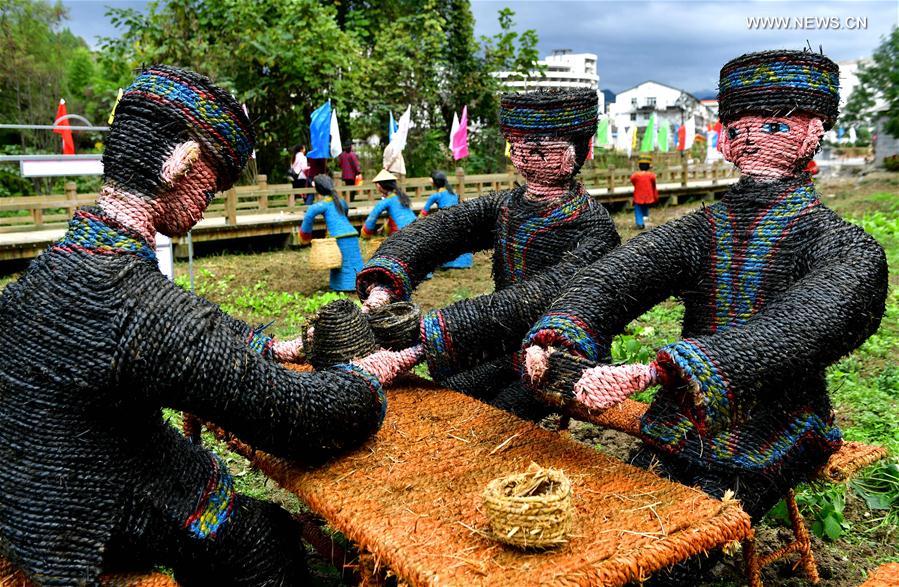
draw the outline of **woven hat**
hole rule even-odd
[[[598,98],[595,90],[580,89],[576,90],[544,90],[528,93],[507,93],[502,96],[500,110],[500,125],[503,135],[508,139],[526,136],[536,136],[560,138],[575,138],[590,137],[596,132],[598,113]]]
[[[774,116],[785,115],[795,111],[806,112],[821,118],[827,131],[831,128],[838,115],[839,97],[839,67],[826,56],[808,51],[774,50],[746,54],[730,61],[721,69],[719,84],[719,116],[722,122],[727,123],[745,114],[757,114]]]
[[[375,177],[372,181],[376,183],[386,181],[395,181],[398,179],[394,175],[385,169],[382,169]]]
[[[338,364],[347,363],[354,359],[366,356],[377,350],[375,338],[366,318],[362,313],[359,306],[347,299],[340,299],[323,306],[311,321],[313,329],[312,345],[308,345],[310,363],[317,369],[323,369]]]
[[[160,172],[161,165],[177,144],[189,140],[197,141],[216,168],[219,178],[219,189],[226,189],[235,183],[254,148],[255,136],[251,123],[236,100],[227,92],[196,72],[158,65],[145,69],[124,92],[117,106],[103,156],[104,178],[136,192],[153,197],[164,185]]]
[[[638,159],[638,163],[647,163],[651,164],[652,162],[652,156],[648,154],[641,154]]]

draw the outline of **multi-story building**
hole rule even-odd
[[[609,105],[608,111],[616,127],[633,126],[640,128],[646,128],[652,114],[655,113],[657,120],[667,119],[673,127],[682,123],[688,115],[694,117],[697,129],[702,129],[715,120],[716,114],[707,106],[690,93],[678,88],[650,80],[618,93],[613,104]]]
[[[568,49],[553,50],[553,54],[541,60],[537,63],[543,67],[543,76],[536,71],[524,79],[513,72],[503,71],[492,74],[502,81],[506,89],[524,91],[542,88],[557,88],[562,89],[583,88],[597,90],[600,112],[605,110],[604,98],[599,89],[599,77],[597,69],[597,55],[590,53],[573,53]]]

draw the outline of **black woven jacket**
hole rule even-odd
[[[48,585],[97,584],[106,541],[124,518],[124,503],[138,499],[170,517],[172,524],[200,540],[229,514],[209,496],[209,488],[227,494],[231,480],[207,451],[192,445],[163,420],[162,406],[184,410],[221,425],[260,449],[303,462],[317,461],[342,448],[360,443],[377,429],[384,406],[376,380],[346,365],[311,375],[289,371],[247,346],[255,337],[250,327],[225,315],[216,306],[175,286],[158,271],[152,252],[139,238],[108,223],[95,211],[78,213],[66,238],[36,259],[18,282],[8,285],[0,299],[0,552],[26,571],[37,583]]]
[[[524,341],[566,347],[594,361],[602,360],[597,349],[643,312],[673,295],[684,302],[683,340],[659,349],[658,360],[666,372],[684,376],[695,386],[691,392],[672,379],[659,393],[641,422],[644,439],[654,447],[703,468],[743,470],[762,475],[779,475],[794,483],[820,466],[842,441],[826,392],[825,367],[855,348],[876,330],[884,311],[888,271],[883,248],[859,227],[848,223],[821,204],[807,175],[781,181],[760,183],[744,177],[719,202],[639,236],[580,272]]]
[[[475,387],[498,383],[497,369],[517,379],[509,369],[509,355],[518,350],[521,339],[579,268],[596,260],[620,244],[620,238],[606,209],[592,199],[578,183],[562,204],[537,204],[524,198],[526,186],[486,195],[428,215],[388,238],[358,277],[360,296],[373,284],[389,286],[396,297],[407,299],[428,272],[465,252],[493,249],[494,293],[458,302],[423,316],[422,336],[432,374],[442,380],[477,366],[476,371],[466,371],[465,386]]]

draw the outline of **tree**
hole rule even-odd
[[[873,108],[878,100],[883,100],[886,104],[885,131],[894,136],[899,136],[899,28],[893,28],[891,34],[883,39],[882,43],[875,51],[869,64],[859,68],[859,85],[850,97],[842,119],[847,122],[858,122],[873,125]]]

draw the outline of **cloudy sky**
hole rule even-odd
[[[714,94],[719,67],[729,59],[745,52],[773,48],[800,48],[809,44],[816,49],[820,46],[834,60],[849,60],[869,56],[880,41],[899,21],[899,2],[895,0],[720,0],[715,2],[699,0],[632,0],[554,1],[472,0],[477,35],[492,35],[498,31],[497,12],[507,6],[514,10],[519,30],[536,29],[540,40],[539,48],[542,56],[560,48],[597,54],[601,88],[617,92],[649,79],[680,87],[701,95]],[[115,31],[104,17],[105,5],[143,9],[147,2],[140,0],[62,0],[71,12],[70,28],[94,46],[96,35],[115,36]],[[789,27],[750,28],[749,18],[786,18]]]

